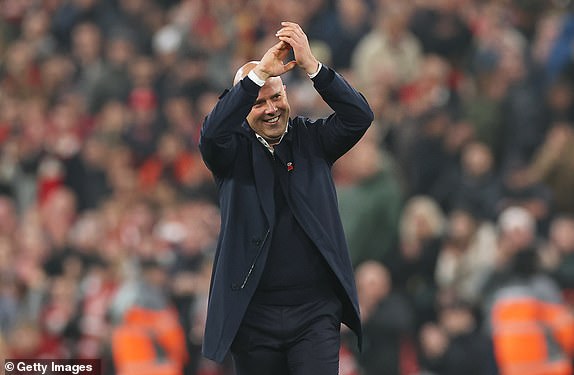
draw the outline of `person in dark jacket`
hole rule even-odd
[[[359,310],[353,272],[337,207],[337,201],[331,170],[332,164],[360,139],[372,122],[373,114],[366,99],[333,70],[319,62],[312,53],[305,32],[295,23],[283,22],[276,34],[279,41],[266,52],[260,61],[246,63],[236,74],[234,86],[223,94],[204,122],[201,132],[200,148],[204,161],[213,173],[218,188],[222,221],[212,274],[203,350],[205,357],[221,362],[231,352],[238,375],[277,374],[338,374],[340,323],[345,323],[361,338]],[[308,74],[317,91],[334,112],[330,117],[315,120],[297,116],[291,117],[285,89],[280,76],[298,66]],[[295,60],[283,63],[292,49]]]

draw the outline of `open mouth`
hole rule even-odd
[[[279,120],[280,115],[279,117],[279,115],[265,120],[263,120],[266,124],[270,124],[271,125],[276,124]]]

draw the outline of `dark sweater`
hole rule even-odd
[[[255,302],[266,304],[281,305],[293,305],[309,302],[329,293],[334,289],[334,276],[320,252],[296,219],[293,213],[288,184],[289,174],[287,164],[289,157],[285,155],[280,155],[276,152],[274,156],[269,155],[272,160],[274,173],[274,195],[276,218],[275,228],[271,240],[270,250],[263,274],[254,297]]]

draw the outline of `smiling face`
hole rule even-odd
[[[276,144],[284,133],[288,123],[290,108],[286,94],[285,87],[279,77],[273,77],[268,79],[260,90],[257,98],[250,112],[247,117],[247,121],[253,130],[271,144]]]

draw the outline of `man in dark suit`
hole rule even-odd
[[[338,210],[335,189],[331,175],[331,165],[360,139],[374,118],[367,101],[337,73],[319,62],[312,53],[306,35],[298,24],[284,21],[277,34],[279,42],[269,49],[259,62],[249,62],[238,70],[233,88],[223,94],[213,110],[206,118],[201,131],[200,148],[204,160],[214,175],[219,192],[222,222],[212,276],[203,352],[206,357],[221,362],[230,349],[238,375],[316,374],[327,375],[338,373],[341,321],[347,325],[361,338],[359,312],[353,273]],[[298,66],[308,74],[318,92],[335,113],[327,118],[315,120],[301,117],[289,118],[290,108],[280,75]],[[284,63],[291,49],[296,60]]]

